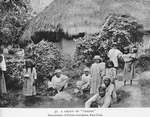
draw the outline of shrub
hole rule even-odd
[[[26,58],[30,58],[34,60],[35,65],[37,72],[37,87],[41,87],[42,89],[45,88],[45,84],[44,86],[43,84],[46,79],[47,78],[52,74],[53,74],[54,71],[56,67],[61,67],[60,64],[61,59],[61,55],[59,50],[56,44],[42,40],[42,41],[37,44],[31,44],[26,48],[25,52],[25,56]]]
[[[138,59],[136,63],[136,68],[139,68],[141,72],[150,70],[150,54],[144,54],[142,55],[141,55]]]
[[[20,60],[9,59],[11,60],[9,60],[6,62],[7,66],[7,69],[5,73],[5,76],[7,89],[16,90],[16,89],[20,89],[22,88],[23,80],[22,74],[22,70],[24,66],[24,61],[22,60],[18,61]]]

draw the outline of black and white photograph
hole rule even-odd
[[[71,108],[74,109],[83,108],[87,109],[106,108],[116,109],[123,108],[127,109],[138,108],[150,108],[150,0],[0,0],[0,108],[5,109],[9,108],[14,109],[54,109],[55,114],[62,113],[59,109]],[[106,115],[88,115],[77,115],[75,116],[90,117],[94,116],[99,117]],[[65,113],[72,111],[66,110]],[[71,117],[74,115],[65,115]],[[4,117],[1,113],[0,117]]]

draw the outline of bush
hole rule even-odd
[[[104,56],[107,60],[106,50],[105,52],[104,45],[106,49],[107,48],[108,48],[106,43],[104,42],[102,42],[101,38],[98,37],[100,36],[92,35],[86,35],[82,38],[74,39],[75,42],[77,46],[75,47],[77,48],[76,51],[74,58],[76,62],[82,62],[80,63],[91,64],[93,61],[93,57],[96,55]],[[90,65],[86,65],[88,66]]]
[[[26,48],[25,53],[25,57],[28,58],[33,59],[34,61],[37,72],[37,87],[39,88],[41,87],[42,89],[45,88],[44,82],[46,79],[47,78],[52,75],[56,67],[58,68],[61,67],[60,64],[60,62],[62,58],[61,59],[61,54],[56,44],[42,40],[42,41],[37,44],[31,44]]]
[[[142,72],[150,70],[150,54],[145,54],[141,55],[138,59],[136,63],[136,68],[139,68],[141,72]]]
[[[17,89],[21,89],[23,84],[22,70],[24,66],[24,61],[22,60],[18,61],[20,60],[15,60],[11,59],[6,62],[7,66],[7,71],[5,72],[5,76],[7,89],[15,90]]]
[[[18,103],[17,97],[15,94],[14,96],[12,92],[7,92],[9,93],[2,95],[4,96],[0,98],[0,107],[13,107],[17,105]]]

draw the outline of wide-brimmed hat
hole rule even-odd
[[[60,73],[63,72],[59,69],[57,69],[56,68],[55,73]]]
[[[88,68],[84,68],[84,72],[88,71],[89,73],[90,69]]]
[[[98,60],[96,59],[101,60],[101,57],[97,55],[95,55],[94,58],[94,60]]]

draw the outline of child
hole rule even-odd
[[[116,70],[114,66],[113,61],[110,60],[106,62],[106,75],[109,79],[110,77],[111,83],[115,85],[116,75]]]
[[[26,60],[25,69],[23,69],[23,75],[25,79],[24,81],[23,88],[23,95],[25,95],[27,100],[31,98],[30,97],[34,96],[35,94],[36,96],[36,91],[35,82],[37,78],[37,75],[36,70],[31,59],[28,59]]]
[[[91,77],[92,75],[91,85],[90,94],[96,94],[98,91],[98,87],[100,87],[102,83],[102,78],[105,74],[105,63],[103,62],[101,62],[101,60],[100,56],[96,55],[94,58],[94,62],[91,67]]]
[[[124,87],[126,85],[126,81],[129,81],[130,79],[130,84],[132,84],[132,78],[133,80],[132,73],[130,72],[133,72],[129,69],[131,69],[130,64],[131,66],[131,53],[129,53],[129,48],[124,48],[124,54],[122,55],[122,59],[123,58],[125,63],[124,68],[123,77],[124,83]]]
[[[91,80],[90,69],[88,68],[84,68],[84,73],[81,78],[82,80],[81,81],[77,81],[77,83],[76,84],[78,89],[81,90],[81,95],[83,95],[84,91],[88,91],[86,90],[90,89]]]

